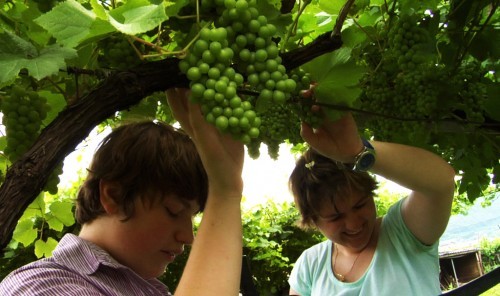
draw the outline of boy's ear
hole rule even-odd
[[[120,186],[115,182],[113,182],[102,180],[99,181],[99,186],[100,202],[107,214],[116,214],[120,212],[120,208],[115,199],[117,195],[120,191]]]

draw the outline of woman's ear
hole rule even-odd
[[[120,209],[120,205],[116,202],[116,198],[120,191],[120,186],[116,182],[106,181],[101,179],[99,182],[99,187],[100,201],[102,206],[106,212],[106,213],[110,215],[119,213]]]

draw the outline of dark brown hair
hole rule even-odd
[[[357,172],[347,168],[342,164],[325,157],[312,149],[309,149],[297,160],[296,165],[289,179],[289,187],[294,197],[295,203],[301,215],[301,219],[298,225],[304,228],[313,228],[319,216],[319,211],[321,206],[325,200],[329,200],[334,206],[336,199],[349,197],[353,191],[358,192],[367,197],[373,197],[377,184],[376,180],[369,174],[365,172]]]
[[[104,180],[116,183],[119,188],[113,198],[120,206],[127,219],[133,216],[134,210],[134,201],[138,198],[142,198],[144,202],[153,203],[162,199],[167,195],[175,194],[178,198],[197,201],[200,207],[200,212],[204,207],[208,192],[208,183],[206,173],[194,144],[186,134],[166,124],[158,122],[147,121],[126,124],[116,128],[101,142],[88,169],[88,176],[77,195],[76,220],[81,224],[90,222],[105,212],[100,202],[99,187],[100,180]]]

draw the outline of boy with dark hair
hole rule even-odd
[[[221,133],[203,119],[199,106],[188,103],[186,90],[171,89],[167,92],[169,104],[176,119],[180,122],[184,132],[158,122],[141,122],[124,125],[117,128],[108,135],[97,149],[88,172],[88,176],[78,193],[76,211],[76,220],[83,225],[79,235],[67,234],[62,238],[52,257],[39,260],[16,270],[0,282],[0,295],[171,295],[166,286],[156,279],[183,249],[185,245],[193,244],[188,261],[176,291],[176,295],[237,295],[241,271],[242,239],[240,204],[243,186],[241,176],[244,152],[242,144]],[[195,242],[193,232],[193,217],[204,209],[203,216]]]

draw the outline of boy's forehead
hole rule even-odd
[[[189,199],[187,198],[182,198],[174,194],[170,194],[164,196],[163,200],[166,201],[177,203],[187,209],[188,209],[194,213],[198,213],[200,210],[200,206],[196,198]]]

